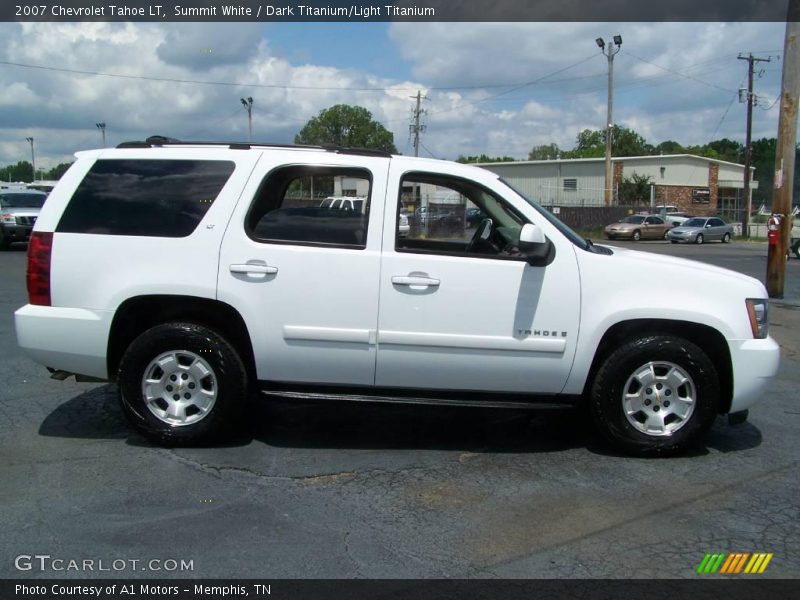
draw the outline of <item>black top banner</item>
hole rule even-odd
[[[304,22],[416,21],[465,22],[651,22],[670,21],[699,22],[767,21],[799,20],[797,14],[787,19],[788,0],[477,0],[326,0],[290,0],[273,3],[256,0],[30,0],[13,0],[0,3],[0,21],[48,22],[102,21],[177,22]]]

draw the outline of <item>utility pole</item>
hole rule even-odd
[[[102,144],[104,148],[106,145],[106,138],[105,133],[106,123],[104,122],[98,122],[100,123],[96,123],[96,127],[101,131],[102,137]]]
[[[749,240],[749,227],[750,215],[752,208],[752,202],[750,185],[752,154],[752,110],[754,103],[753,83],[754,69],[755,62],[770,62],[770,58],[756,58],[751,53],[746,56],[738,55],[738,59],[748,61],[748,86],[746,102],[747,104],[747,115],[746,134],[744,180],[743,191],[745,198],[745,203],[746,209],[742,223],[743,236]]]
[[[26,139],[30,144],[31,149],[32,165],[32,172],[33,174],[32,183],[35,182],[36,172],[35,164],[34,145],[34,137],[26,137]]]
[[[420,124],[420,116],[426,112],[421,109],[421,100],[427,99],[427,96],[422,96],[419,90],[416,96],[411,96],[412,99],[416,99],[416,105],[413,113],[414,123],[409,126],[410,133],[414,134],[414,156],[419,156],[420,133],[425,131],[426,126]]]
[[[773,194],[772,212],[783,215],[778,235],[778,245],[768,245],[767,273],[766,286],[770,298],[783,298],[787,251],[791,234],[792,219],[791,214],[794,180],[797,133],[798,103],[800,96],[800,0],[789,0],[787,17],[783,61],[781,99],[775,163],[775,178]]]
[[[604,197],[606,206],[610,206],[612,202],[612,197],[613,177],[611,159],[612,152],[613,112],[613,61],[614,57],[620,50],[622,42],[621,34],[613,36],[613,40],[607,43],[601,38],[596,38],[596,43],[608,60],[608,88],[607,111],[605,162],[605,170]]]
[[[252,117],[253,97],[247,97],[247,99],[243,98],[240,99],[241,103],[244,107],[247,112],[248,116],[248,141],[252,142]]]

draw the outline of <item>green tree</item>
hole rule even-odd
[[[615,124],[612,129],[612,155],[621,157],[628,156],[638,156],[651,154],[654,150],[653,146],[647,143],[644,137],[633,130]],[[570,158],[593,158],[605,156],[605,130],[587,130],[582,131],[577,135],[575,147],[573,151],[566,153]]]
[[[69,163],[60,163],[48,171],[44,172],[43,179],[48,180],[59,180],[72,164],[71,162]]]
[[[473,155],[468,156],[460,155],[455,162],[464,163],[482,163],[505,162],[513,162],[517,159],[508,156],[496,157],[492,157],[485,154]]]
[[[528,156],[528,160],[550,160],[558,158],[563,154],[562,150],[554,143],[535,146],[533,147]]]
[[[316,145],[332,143],[344,147],[353,147],[375,149],[397,153],[397,149],[394,144],[393,134],[381,124],[373,119],[370,111],[363,107],[339,104],[323,110],[303,127],[295,137],[295,143]]]
[[[1,169],[0,170],[0,180],[7,182],[30,182],[32,175],[32,164],[28,161],[20,161],[14,165],[9,165]]]
[[[705,145],[709,150],[713,150],[717,155],[718,159],[730,162],[738,162],[744,158],[744,146],[738,142],[723,137],[723,139],[711,141]]]
[[[639,203],[649,200],[650,196],[650,188],[653,182],[652,177],[645,175],[641,175],[634,172],[628,177],[624,175],[619,187],[619,198],[621,203],[630,204]]]
[[[685,148],[677,142],[672,140],[668,140],[656,145],[653,149],[653,154],[681,154],[686,152]]]

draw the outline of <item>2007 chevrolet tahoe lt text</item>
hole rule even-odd
[[[140,432],[165,444],[203,442],[230,431],[257,390],[297,397],[505,406],[571,404],[589,412],[601,432],[613,443],[634,455],[669,455],[699,442],[717,414],[742,412],[759,399],[778,366],[780,349],[768,333],[766,292],[758,280],[705,264],[595,245],[580,238],[546,210],[489,171],[455,163],[342,148],[192,143],[157,137],[81,154],[48,198],[35,225],[29,248],[27,282],[30,302],[15,313],[18,342],[30,357],[64,377],[68,374],[118,381],[124,413]],[[400,236],[400,217],[421,208],[446,212],[451,218],[416,221]],[[359,197],[358,210],[340,210],[320,205],[325,196]],[[670,284],[647,290],[630,274],[651,271]],[[472,206],[486,215],[474,228],[462,216]]]

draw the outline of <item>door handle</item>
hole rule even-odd
[[[266,265],[267,264],[255,264],[249,263],[247,264],[232,264],[228,267],[231,273],[246,274],[257,274],[261,275],[274,274],[278,273],[278,268]]]
[[[440,279],[418,276],[394,276],[390,279],[394,285],[415,286],[425,286],[436,287],[440,285]]]

